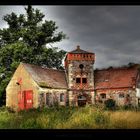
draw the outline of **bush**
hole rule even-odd
[[[115,101],[113,99],[109,99],[104,102],[105,103],[105,107],[108,109],[114,109],[115,107]]]

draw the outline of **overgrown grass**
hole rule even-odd
[[[22,111],[17,113],[9,112],[7,108],[5,107],[0,108],[0,129],[97,129],[95,128],[104,129],[119,129],[140,128],[140,111],[136,110],[129,110],[119,109],[115,111],[104,110],[103,108],[92,106],[87,106],[85,107],[58,107],[39,109],[34,109],[27,111]]]

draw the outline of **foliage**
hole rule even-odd
[[[111,99],[107,99],[104,103],[105,103],[105,107],[109,109],[111,109],[115,108],[115,100]]]
[[[5,94],[5,89],[15,70],[21,61],[22,62],[29,63],[39,65],[46,67],[59,69],[63,69],[62,60],[63,59],[66,52],[56,47],[46,47],[49,45],[53,46],[49,43],[53,43],[61,41],[66,38],[66,36],[63,32],[59,32],[57,31],[58,27],[54,21],[50,20],[50,21],[46,20],[42,21],[45,16],[44,14],[39,11],[41,10],[35,9],[30,5],[25,8],[25,14],[20,14],[18,15],[15,13],[8,14],[3,17],[3,20],[7,23],[8,27],[9,28],[6,28],[0,29],[0,97]]]
[[[31,109],[27,111],[21,111],[17,113],[10,112],[8,111],[9,109],[5,107],[0,108],[0,129],[52,129],[97,129],[95,128],[102,129],[110,129],[119,128],[123,129],[136,128],[140,129],[140,112],[138,111],[126,110],[120,110],[110,111],[105,110],[92,106],[86,106],[81,108],[77,107],[56,107],[40,109],[41,108],[35,109]]]

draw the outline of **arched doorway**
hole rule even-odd
[[[79,95],[78,98],[78,106],[85,106],[87,101],[86,97],[83,95]]]

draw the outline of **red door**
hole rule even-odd
[[[24,99],[25,103],[25,109],[29,109],[33,107],[33,91],[31,90],[27,90],[29,91],[25,91],[25,101]]]
[[[33,91],[31,90],[25,90],[27,91],[19,92],[18,97],[18,104],[19,110],[29,109],[33,107]]]

